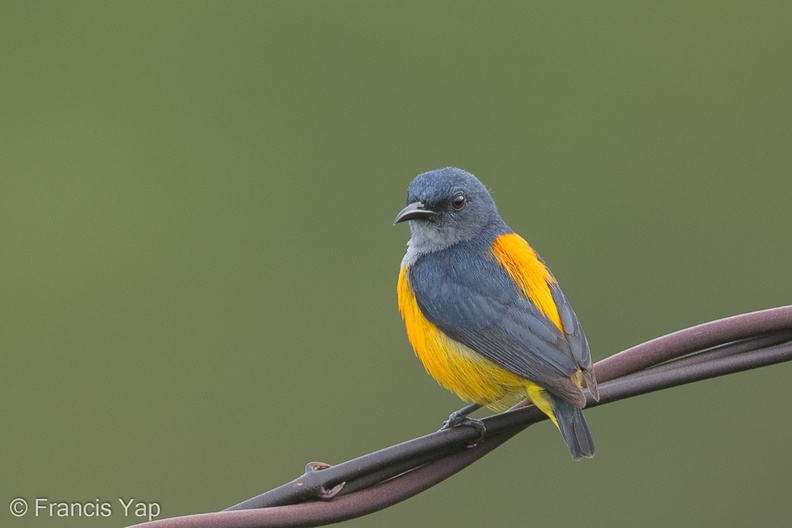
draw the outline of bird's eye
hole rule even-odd
[[[466,199],[465,195],[460,193],[454,196],[451,200],[451,204],[452,208],[456,210],[460,210],[465,207],[466,203]]]

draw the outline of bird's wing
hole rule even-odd
[[[551,287],[551,293],[558,310],[565,336],[577,364],[581,370],[584,384],[589,390],[595,400],[599,401],[599,395],[596,377],[593,369],[589,345],[575,313],[558,285],[554,283]]]
[[[572,353],[578,365],[583,368],[590,368],[592,363],[589,346],[578,319],[572,308],[560,288],[556,284],[551,286],[551,292],[554,302],[557,307],[564,334],[569,344]]]
[[[570,342],[562,331],[525,296],[506,271],[497,261],[484,255],[468,252],[466,248],[456,247],[426,255],[411,266],[409,279],[421,311],[426,318],[451,338],[465,345],[501,367],[540,385],[571,403],[582,406],[585,401],[581,390],[570,377],[576,373],[579,367],[578,357],[582,352],[573,352]],[[561,318],[575,317],[573,312],[562,309]]]

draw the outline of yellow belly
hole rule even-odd
[[[546,392],[539,386],[497,365],[466,346],[450,338],[423,316],[408,281],[407,273],[408,267],[404,266],[400,273],[398,283],[398,296],[399,308],[405,323],[408,338],[415,352],[431,376],[443,386],[457,394],[463,400],[476,402],[496,410],[503,410],[524,397],[528,397],[544,412],[555,420],[552,414],[553,404]]]

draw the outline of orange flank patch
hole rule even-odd
[[[461,343],[452,339],[424,317],[420,310],[409,282],[408,273],[409,266],[401,269],[397,287],[399,309],[405,322],[407,336],[415,352],[430,375],[443,386],[457,394],[462,399],[476,402],[496,410],[503,410],[520,398],[529,395],[545,404],[540,406],[547,414],[552,414],[552,403],[541,388],[519,376],[500,367]]]
[[[559,314],[551,293],[550,286],[556,284],[555,279],[530,245],[521,237],[514,232],[496,237],[492,246],[492,253],[495,258],[505,269],[514,282],[518,285],[527,298],[551,321],[563,332],[562,326]]]

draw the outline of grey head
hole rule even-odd
[[[494,226],[503,225],[492,197],[482,183],[474,175],[452,166],[419,174],[410,184],[408,190],[407,206],[399,212],[393,224],[409,221],[411,236],[405,264],[424,254],[444,249],[460,242],[471,240]]]

